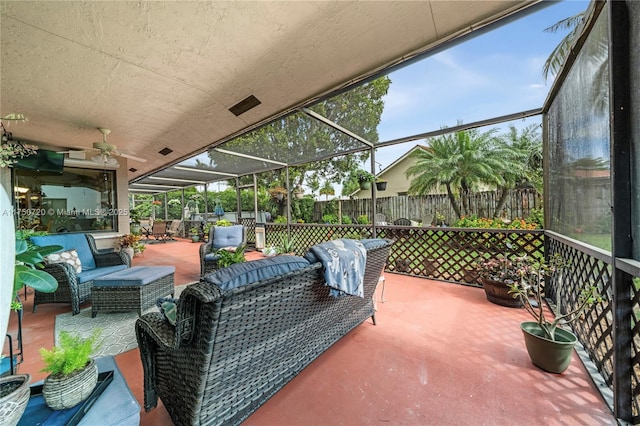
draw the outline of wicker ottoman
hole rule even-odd
[[[92,317],[96,316],[98,312],[127,312],[136,310],[141,317],[143,311],[155,305],[158,298],[174,294],[174,280],[175,266],[139,266],[123,270],[97,278],[93,281],[91,293],[92,299]]]

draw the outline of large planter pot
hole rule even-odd
[[[0,417],[2,425],[14,426],[18,423],[26,408],[30,397],[30,375],[26,374],[21,374],[0,378]]]
[[[121,250],[122,251],[128,255],[131,260],[133,259],[134,255],[134,248],[132,247],[122,247]]]
[[[512,294],[508,294],[510,289],[508,285],[500,281],[496,281],[484,278],[479,278],[479,282],[482,284],[485,291],[486,297],[490,302],[506,307],[519,308],[523,306],[522,302],[519,297],[514,298]]]
[[[371,188],[371,181],[359,181],[360,189],[365,190],[370,190]]]
[[[73,407],[88,398],[93,391],[97,383],[98,375],[98,370],[97,365],[92,358],[85,368],[72,373],[68,375],[49,375],[44,381],[42,393],[47,405],[54,410],[60,410]]]
[[[523,332],[526,347],[531,360],[536,366],[548,372],[555,373],[562,373],[567,369],[571,361],[577,338],[573,333],[567,330],[557,328],[555,331],[555,341],[545,338],[543,331],[537,322],[524,322],[520,324]]]

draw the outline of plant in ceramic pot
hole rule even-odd
[[[546,282],[553,277],[561,284],[562,280],[562,270],[566,265],[562,258],[556,254],[547,261],[534,259],[529,256],[519,257],[515,261],[520,279],[510,285],[510,293],[520,299],[526,309],[536,321],[524,322],[521,325],[527,349],[533,364],[546,371],[554,373],[562,373],[569,366],[577,338],[574,333],[558,326],[570,324],[581,318],[586,309],[602,300],[595,286],[589,286],[582,291],[575,305],[571,307],[564,313],[560,313],[551,320],[547,319],[543,305],[543,300]]]
[[[192,240],[194,243],[198,242],[200,238],[199,233],[199,229],[195,227],[191,227],[189,231],[189,235]]]
[[[360,186],[360,188],[365,190],[371,188],[371,183],[376,180],[375,179],[375,175],[364,170],[360,170],[356,171],[355,176]]]
[[[60,410],[73,407],[88,398],[96,386],[98,375],[98,368],[91,355],[97,347],[96,343],[101,332],[97,328],[89,338],[83,338],[77,334],[73,334],[63,331],[59,334],[60,342],[50,350],[41,347],[40,353],[46,367],[42,370],[50,373],[44,381],[42,393],[47,405],[54,410]]]
[[[135,253],[135,248],[141,239],[141,235],[131,234],[125,234],[119,238],[119,244],[120,250],[124,252],[129,256],[130,260],[132,260]]]

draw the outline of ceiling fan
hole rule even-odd
[[[97,154],[91,157],[92,161],[105,166],[118,166],[118,161],[111,156],[119,156],[141,162],[146,162],[146,159],[132,155],[118,149],[116,145],[111,144],[107,142],[107,136],[111,131],[106,128],[98,128],[98,130],[102,135],[102,141],[93,143],[93,148],[79,147],[82,151],[98,151]],[[63,151],[63,153],[69,153],[72,151]]]

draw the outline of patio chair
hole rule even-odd
[[[154,221],[151,231],[151,236],[157,241],[166,242],[167,238],[167,223],[163,221]]]
[[[174,236],[177,235],[182,224],[182,220],[176,219],[177,220],[173,220],[167,229],[166,233],[167,239],[175,240]]]
[[[246,245],[246,228],[242,225],[234,225],[230,226],[211,226],[207,243],[201,245],[199,253],[200,257],[201,273],[200,272],[201,279],[209,273],[218,269],[218,262],[219,256],[216,252],[220,249],[227,249],[230,251],[234,251],[240,247]]]
[[[376,225],[380,225],[383,226],[387,225],[386,218],[384,214],[378,213],[374,215],[374,221]]]
[[[405,226],[410,226],[411,224],[411,223],[410,219],[404,218],[398,218],[400,219],[396,219],[393,223],[394,225]]]
[[[432,226],[433,220],[434,218],[432,214],[427,214],[423,217],[422,224],[423,227],[427,227]]]

